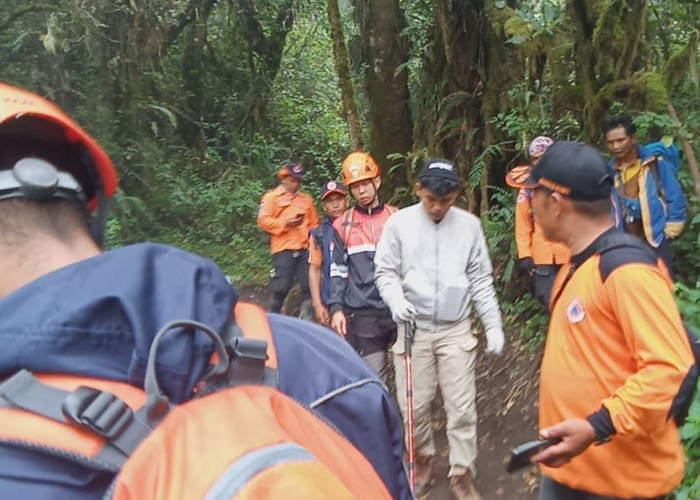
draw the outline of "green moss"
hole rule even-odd
[[[666,113],[669,100],[668,91],[665,84],[665,77],[658,72],[639,72],[633,75],[632,80],[639,85],[640,94],[643,92],[646,104],[646,109],[658,113]]]
[[[690,65],[694,63],[698,47],[699,34],[698,31],[693,31],[690,36],[687,44],[683,47],[677,50],[670,58],[664,70],[664,75],[665,87],[670,91],[674,88],[686,78],[690,69]]]
[[[500,34],[506,32],[505,25],[512,17],[519,17],[512,8],[508,7],[500,8],[496,8],[493,4],[493,2],[487,2],[485,9],[486,13],[491,25],[495,32]]]

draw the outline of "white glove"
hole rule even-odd
[[[404,298],[402,297],[392,309],[392,318],[395,323],[399,323],[412,321],[415,317],[417,312],[413,304],[412,304]]]
[[[504,347],[505,341],[504,335],[503,331],[499,328],[493,328],[485,332],[487,344],[485,351],[487,354],[491,354],[498,355],[502,353]]]

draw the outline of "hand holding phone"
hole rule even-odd
[[[518,446],[512,449],[510,459],[506,467],[507,472],[514,472],[524,467],[531,465],[530,457],[542,450],[560,442],[561,438],[551,438],[553,439],[539,440],[532,441]]]
[[[303,221],[305,217],[304,213],[300,212],[288,218],[286,225],[289,227],[296,227],[302,224]]]

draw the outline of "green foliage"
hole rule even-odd
[[[501,303],[501,309],[507,329],[519,332],[519,335],[529,349],[533,350],[542,345],[546,337],[549,320],[549,316],[544,310],[541,304],[529,293],[526,293],[512,301]]]
[[[689,415],[684,426],[680,430],[680,435],[684,446],[687,462],[685,478],[681,486],[676,491],[676,500],[692,500],[700,497],[700,387],[695,394],[695,398],[689,411]],[[678,305],[684,320],[697,331],[700,331],[700,279],[691,287],[681,284],[676,284],[676,293]]]

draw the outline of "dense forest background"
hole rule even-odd
[[[264,284],[269,276],[269,255],[256,234],[255,219],[260,195],[275,184],[274,173],[285,160],[301,161],[311,172],[305,189],[317,195],[322,181],[337,176],[343,156],[361,146],[372,152],[383,169],[383,196],[402,206],[413,201],[411,187],[421,162],[431,156],[447,157],[458,163],[465,191],[458,203],[481,216],[489,239],[505,313],[512,323],[528,319],[523,335],[540,340],[544,315],[529,321],[538,311],[514,273],[515,254],[512,233],[514,191],[504,187],[504,172],[525,160],[522,152],[531,139],[543,133],[560,140],[583,140],[603,147],[601,128],[607,116],[626,112],[635,118],[642,142],[670,134],[684,147],[685,158],[680,175],[691,209],[685,234],[675,242],[679,302],[688,320],[700,327],[700,218],[697,214],[700,183],[693,146],[700,131],[700,84],[697,54],[700,2],[687,0],[289,0],[0,0],[0,78],[50,97],[74,115],[105,147],[120,170],[121,188],[112,205],[108,237],[111,247],[144,240],[175,244],[212,258],[238,283]],[[678,498],[700,497],[700,405],[696,404],[694,418],[683,431],[691,461],[688,479]]]

